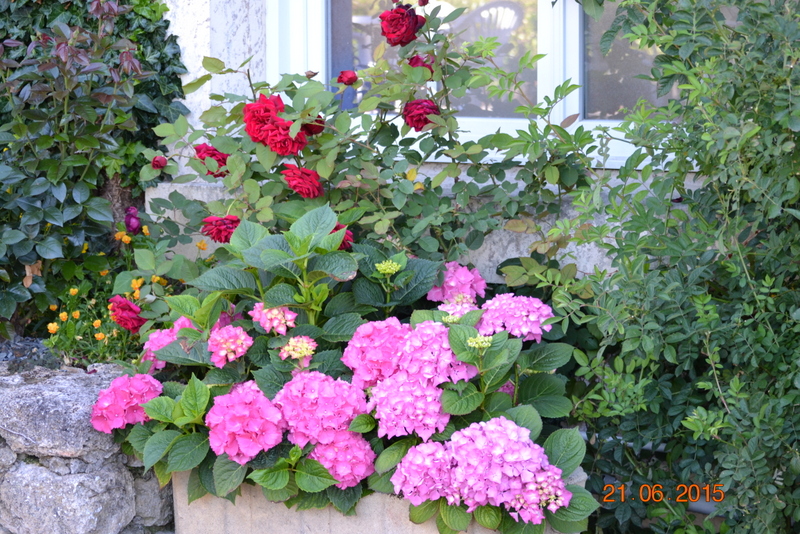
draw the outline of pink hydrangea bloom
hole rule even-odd
[[[210,360],[216,367],[221,368],[225,366],[228,362],[233,361],[244,355],[253,343],[253,339],[247,334],[243,328],[230,325],[211,331],[208,343],[208,348],[211,353]]]
[[[509,380],[502,386],[496,391],[506,393],[513,397],[516,388],[514,382],[510,380]]]
[[[150,370],[150,374],[165,367],[166,363],[156,357],[155,352],[163,348],[177,340],[177,329],[173,328],[167,329],[160,329],[151,331],[148,338],[143,347],[146,352],[141,356],[142,361],[153,361]]]
[[[529,437],[530,432],[503,417],[498,417],[485,422],[475,423],[453,434],[448,444],[452,459],[451,484],[456,495],[468,508],[468,513],[483,505],[504,506],[515,519],[530,523],[539,524],[544,520],[544,507],[554,512],[559,508],[568,505],[572,494],[566,490],[560,469],[549,464],[543,448],[533,443]]]
[[[275,405],[280,408],[289,428],[289,441],[303,448],[308,442],[327,444],[332,443],[338,431],[347,430],[353,419],[358,415],[367,412],[364,390],[340,379],[335,379],[316,371],[304,371],[296,374],[276,395],[274,399]]]
[[[409,435],[415,431],[425,442],[435,433],[443,431],[449,420],[449,414],[443,413],[440,402],[442,390],[428,381],[422,381],[405,371],[399,371],[389,378],[380,382],[372,388],[368,410],[375,410],[375,416],[378,421],[378,437],[391,437]]]
[[[210,430],[209,435],[209,446],[218,455],[227,454],[231,460],[243,465],[256,456],[259,452],[268,450],[282,441],[282,433],[286,426],[279,409],[263,394],[254,381],[247,381],[234,387],[230,393],[215,397],[213,406],[206,416],[205,421]]]
[[[258,322],[268,335],[271,331],[284,336],[287,332],[287,327],[295,327],[295,319],[298,314],[285,307],[273,308],[264,309],[264,303],[256,303],[253,310],[249,312],[254,321]]]
[[[106,433],[111,433],[113,428],[122,428],[129,424],[142,423],[150,420],[141,405],[160,395],[162,391],[161,383],[149,375],[138,374],[133,376],[122,376],[113,380],[107,389],[100,391],[98,399],[92,408],[91,423],[96,430]]]
[[[411,327],[405,324],[401,324],[397,318],[391,317],[383,321],[375,321],[366,323],[358,327],[343,353],[342,362],[353,371],[352,385],[365,389],[372,387],[380,381],[389,377],[397,370],[401,347],[405,344],[405,338],[411,331]]]
[[[362,480],[374,473],[374,463],[376,455],[368,443],[360,434],[344,430],[336,432],[333,441],[327,444],[318,443],[308,457],[318,461],[340,482],[335,486],[344,489],[355,486]]]
[[[177,334],[180,329],[187,328],[198,330],[194,325],[191,320],[187,318],[182,316],[174,322],[173,329]]]
[[[455,500],[450,480],[451,460],[450,454],[442,443],[436,442],[428,442],[412,447],[401,461],[391,479],[396,494],[403,494],[413,505],[418,506],[427,500],[435,501],[444,496],[452,504]]]
[[[286,360],[288,358],[299,361],[298,365],[301,369],[307,367],[311,360],[315,350],[317,348],[317,344],[313,339],[308,336],[296,336],[289,339],[286,345],[281,348],[279,355],[282,360]]]
[[[485,311],[477,326],[480,335],[491,335],[502,330],[506,330],[515,337],[520,337],[525,341],[533,340],[540,342],[544,331],[551,331],[551,325],[542,326],[542,322],[554,316],[552,309],[537,298],[521,296],[516,296],[510,293],[498,295],[484,303],[482,307]]]
[[[477,296],[484,296],[486,287],[486,283],[476,268],[470,269],[461,265],[456,262],[449,262],[445,265],[446,269],[442,286],[434,286],[429,292],[427,296],[428,300],[446,302],[456,302],[460,303],[467,302],[475,303]]]
[[[460,318],[470,311],[476,310],[480,309],[472,302],[448,302],[438,306],[438,310],[444,311],[455,317]]]
[[[235,312],[235,307],[231,304],[229,308],[229,311],[221,313],[219,318],[216,323],[212,326],[211,330],[213,331],[230,325],[234,322],[243,319],[243,315],[241,313],[237,314]]]
[[[477,368],[472,365],[460,362],[450,348],[448,336],[448,328],[443,324],[432,321],[426,321],[416,325],[413,331],[407,335],[398,364],[398,368],[421,380],[428,380],[433,386],[449,381],[456,382],[460,380],[468,380],[477,375]]]

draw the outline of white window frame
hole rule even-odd
[[[558,124],[568,117],[577,113],[580,118],[567,129],[573,131],[579,127],[592,129],[598,126],[616,127],[621,121],[609,120],[583,120],[584,84],[584,40],[582,7],[574,0],[559,0],[553,5],[550,0],[540,0],[538,4],[538,53],[546,56],[537,64],[538,100],[544,95],[552,95],[555,88],[568,79],[582,87],[570,95],[554,109],[551,119]],[[283,73],[301,73],[308,70],[320,72],[316,79],[327,81],[332,77],[328,47],[331,36],[329,30],[330,0],[267,0],[267,80],[274,84]],[[463,140],[476,140],[498,130],[512,134],[518,129],[527,129],[526,119],[491,118],[459,116],[459,125],[465,132],[459,137]],[[610,145],[610,157],[606,168],[619,168],[634,150],[629,144],[615,141]]]

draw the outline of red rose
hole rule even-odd
[[[151,168],[158,170],[163,169],[167,165],[168,161],[166,157],[162,156],[157,156],[152,159],[151,164]]]
[[[310,123],[306,123],[302,125],[301,130],[304,133],[308,136],[318,135],[324,131],[325,122],[321,115],[318,115],[314,121]]]
[[[408,60],[408,64],[413,67],[426,67],[433,75],[433,66],[430,62],[430,55],[427,58],[420,55],[416,55]]]
[[[265,143],[272,151],[282,156],[297,155],[307,144],[306,133],[300,130],[295,137],[290,137],[290,128],[294,122],[281,119],[276,117],[273,121],[265,127],[266,138]]]
[[[196,156],[203,161],[207,158],[213,158],[217,163],[219,168],[217,172],[208,171],[206,175],[211,175],[217,177],[221,177],[227,174],[227,171],[219,170],[226,165],[229,155],[221,152],[215,148],[207,144],[203,143],[195,146]]]
[[[108,301],[111,303],[109,307],[111,319],[117,324],[133,333],[137,333],[146,320],[139,316],[141,309],[134,303],[126,299],[119,295],[115,295]]]
[[[243,112],[243,118],[245,125],[245,130],[254,142],[267,144],[268,126],[277,118],[277,113],[285,111],[284,103],[279,95],[274,95],[267,97],[262,94],[256,103],[245,104]]]
[[[426,115],[440,115],[440,111],[434,102],[428,99],[418,99],[405,104],[402,113],[406,124],[419,133],[424,127],[432,122]]]
[[[240,219],[234,215],[227,215],[221,219],[221,217],[211,216],[203,219],[204,225],[201,230],[202,234],[207,236],[217,243],[229,243],[231,236],[240,223]]]
[[[324,194],[324,190],[319,180],[319,174],[312,170],[301,168],[291,164],[285,164],[286,170],[281,172],[284,176],[290,188],[304,198],[316,198]]]
[[[339,247],[339,250],[350,250],[353,242],[353,234],[351,230],[346,230],[342,242]],[[347,229],[347,226],[337,222],[334,228],[330,233],[334,233],[338,231],[343,229]]]
[[[385,11],[380,15],[382,35],[386,37],[387,41],[390,46],[404,46],[415,40],[417,31],[424,25],[426,21],[425,17],[417,15],[412,7],[408,5],[399,5],[393,9]]]
[[[341,71],[337,79],[337,82],[349,86],[354,84],[358,80],[358,76],[355,71],[349,70]]]

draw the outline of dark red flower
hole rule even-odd
[[[139,220],[138,209],[132,206],[126,209],[126,215],[124,219],[124,222],[127,232],[136,235],[140,233],[142,226],[140,218]]]
[[[357,73],[351,70],[344,70],[346,71],[341,71],[337,79],[337,82],[346,85],[353,85],[358,79]]]
[[[424,127],[432,122],[427,116],[432,114],[435,115],[440,115],[440,111],[437,106],[432,100],[426,99],[418,99],[405,104],[402,113],[406,124],[419,133]]]
[[[350,250],[353,242],[353,234],[351,230],[347,230],[347,226],[337,222],[335,226],[331,233],[339,232],[339,230],[346,229],[345,234],[342,242],[339,247],[339,250]]]
[[[223,217],[210,216],[203,219],[204,225],[201,230],[202,234],[207,236],[214,241],[220,243],[229,243],[231,236],[240,223],[240,219],[234,215],[227,215]]]
[[[277,113],[285,111],[284,103],[279,95],[274,95],[267,97],[262,94],[257,102],[248,104],[244,106],[243,115],[245,126],[245,130],[254,142],[267,144],[267,134],[266,127],[273,122],[277,118]]]
[[[302,125],[301,130],[303,132],[308,136],[318,135],[324,131],[325,122],[321,115],[318,115],[314,121],[310,123],[306,123]]]
[[[316,198],[324,194],[324,190],[319,180],[319,174],[312,170],[301,168],[291,164],[285,164],[286,170],[281,172],[284,176],[290,188],[304,198]]]
[[[381,21],[381,34],[386,37],[387,41],[390,46],[404,46],[410,43],[416,39],[418,30],[424,25],[426,21],[425,17],[416,14],[413,8],[408,4],[404,5],[399,5],[393,9],[383,12],[379,17]]]
[[[167,165],[168,161],[166,157],[162,156],[157,156],[152,159],[151,164],[151,168],[158,170],[163,169]]]
[[[227,174],[227,171],[221,170],[222,167],[226,165],[229,155],[221,152],[215,148],[207,144],[203,143],[194,147],[197,157],[203,161],[207,158],[212,158],[217,162],[219,170],[215,172],[209,170],[206,175],[211,175],[215,177],[221,177]]]
[[[418,5],[419,7],[423,7],[429,4],[429,0],[418,0]]]
[[[266,140],[265,144],[274,152],[282,156],[297,155],[307,144],[306,133],[301,130],[293,138],[290,134],[290,128],[294,122],[281,119],[276,117],[272,122],[265,126],[264,130],[266,135]]]
[[[120,326],[128,330],[133,333],[137,333],[146,320],[139,315],[142,309],[132,302],[119,295],[116,295],[109,299],[110,305],[109,307],[111,319]]]
[[[432,59],[430,55],[427,58],[420,55],[416,55],[408,60],[408,64],[413,67],[426,67],[433,75],[433,66],[431,62]]]

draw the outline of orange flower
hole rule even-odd
[[[131,242],[131,237],[127,235],[126,235],[121,238],[123,243],[128,244]]]
[[[80,311],[74,311],[72,312],[72,316],[74,319],[78,319],[80,316]]]
[[[78,288],[72,288],[69,290],[69,294],[72,296],[73,296],[77,295],[79,291]]]
[[[105,335],[104,333],[100,332],[101,333],[96,333],[94,336],[96,340],[100,341],[104,340],[106,336]]]
[[[122,231],[118,231],[120,232],[115,233],[114,238],[118,241],[123,240],[123,238],[127,236],[126,232]]]
[[[61,312],[59,315],[59,319],[62,321],[67,321],[68,317],[68,316],[67,312]]]
[[[133,292],[133,297],[136,301],[137,300],[140,298],[140,291],[141,290],[137,289]]]
[[[102,276],[106,276],[109,272],[109,270],[103,270],[98,273]]]
[[[100,328],[101,324],[102,324],[101,320],[98,319],[93,322],[93,327],[96,328]]]
[[[59,330],[59,325],[55,323],[49,323],[47,326],[49,333],[54,334]]]
[[[139,278],[137,279],[133,279],[131,282],[131,287],[133,290],[137,290],[141,288],[144,283],[144,278]]]
[[[150,236],[150,232],[148,227],[147,225],[143,225],[141,231],[142,229],[142,233],[146,236]]]
[[[154,283],[159,283],[160,277],[157,275],[152,275],[151,278],[151,282]]]
[[[200,250],[204,251],[208,248],[208,244],[204,241],[206,240],[202,240],[197,243],[196,242],[196,247]]]
[[[49,306],[49,309],[52,311],[56,311],[58,308],[59,307],[55,304],[53,304]]]

